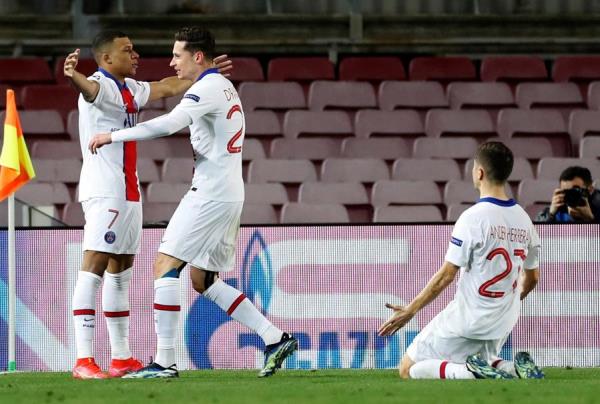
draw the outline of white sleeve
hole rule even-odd
[[[173,111],[178,110],[183,112],[189,116],[192,121],[196,121],[205,115],[217,109],[217,103],[205,92],[201,95],[196,94],[202,88],[192,88],[186,92],[180,102]]]
[[[120,130],[113,132],[111,136],[113,142],[122,142],[136,140],[143,140],[170,135],[179,131],[192,123],[190,117],[185,113],[176,108],[168,114],[163,115],[142,123],[140,123],[133,127]]]
[[[531,229],[531,235],[526,258],[523,267],[526,270],[530,270],[539,268],[539,257],[541,246],[540,238],[534,226],[532,224]]]
[[[127,78],[125,79],[128,89],[129,87],[132,92],[139,109],[146,105],[149,99],[150,93],[151,91],[149,83],[144,81],[138,81],[131,79]]]
[[[460,267],[468,267],[471,260],[473,248],[474,249],[483,243],[482,231],[469,215],[462,214],[456,223],[451,235],[448,249],[445,256],[445,261],[449,262]]]
[[[87,80],[97,82],[99,86],[99,90],[95,98],[91,103],[91,104],[102,107],[100,106],[103,104],[106,92],[105,86],[107,82],[103,80],[103,76],[101,72],[96,72],[88,77]]]

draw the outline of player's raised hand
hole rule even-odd
[[[111,133],[102,133],[94,136],[91,140],[88,147],[92,154],[97,154],[97,149],[98,149],[105,145],[113,143],[112,142]]]
[[[387,336],[392,335],[401,328],[405,325],[412,319],[414,315],[411,311],[407,310],[406,306],[394,305],[386,302],[386,307],[393,310],[394,312],[387,321],[380,326],[378,330],[378,336]]]
[[[233,64],[232,61],[227,57],[229,56],[225,54],[214,58],[213,61],[220,74],[228,78],[231,74],[230,73],[233,68]]]
[[[76,49],[74,52],[69,54],[65,60],[64,64],[63,69],[64,76],[69,77],[73,77],[74,72],[78,62],[80,51],[80,49]]]

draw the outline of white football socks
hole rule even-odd
[[[501,359],[496,359],[498,360],[492,361],[492,367],[494,367],[503,371],[510,374],[515,377],[518,377],[514,366],[514,362],[510,361],[506,361]]]
[[[132,356],[129,345],[129,286],[132,275],[132,269],[130,268],[120,273],[114,275],[105,271],[104,284],[102,290],[102,304],[109,334],[109,338],[111,347],[111,357],[114,359],[127,359]]]
[[[276,327],[266,318],[259,312],[249,299],[241,292],[219,279],[217,279],[202,295],[215,303],[230,316],[234,319],[257,333],[263,340],[266,345],[277,343],[282,339],[283,332]]]
[[[154,297],[154,313],[155,329],[157,337],[157,353],[154,362],[164,367],[169,367],[176,363],[175,358],[175,341],[177,334],[180,310],[180,278],[160,278],[154,281],[155,296]]]
[[[73,321],[76,342],[77,358],[86,358],[94,356],[93,343],[95,328],[95,313],[96,293],[102,281],[102,277],[86,271],[79,271],[72,301]]]
[[[467,369],[465,364],[460,364],[434,359],[421,361],[416,363],[410,368],[409,372],[411,379],[475,379],[475,376]]]

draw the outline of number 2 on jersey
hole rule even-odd
[[[506,264],[506,269],[498,275],[482,284],[479,289],[479,294],[485,297],[496,298],[504,297],[505,292],[501,291],[493,291],[489,290],[490,287],[508,276],[512,270],[512,262],[509,254],[507,250],[503,248],[496,248],[487,255],[486,259],[491,261],[495,256],[500,255],[503,257]],[[520,257],[524,261],[526,257],[523,249],[514,249],[514,255]],[[513,289],[517,286],[516,280],[512,286]],[[520,266],[519,271],[520,273]]]
[[[241,137],[243,130],[243,125],[238,132],[229,140],[227,144],[227,148],[228,152],[232,154],[236,153],[240,153],[243,147],[234,145],[237,140]],[[231,118],[235,112],[239,112],[241,115],[241,109],[240,105],[235,104],[229,111],[227,115],[227,119],[231,119]]]

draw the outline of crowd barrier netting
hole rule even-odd
[[[240,232],[235,269],[222,275],[224,280],[244,292],[275,325],[294,334],[299,340],[300,350],[285,362],[285,368],[392,368],[396,366],[412,339],[453,296],[454,284],[393,337],[377,337],[376,329],[390,314],[384,303],[407,303],[419,292],[443,261],[452,229],[452,225],[369,225],[352,226],[243,227]],[[508,359],[518,350],[529,350],[541,366],[600,366],[600,225],[538,225],[542,241],[541,283],[523,304],[521,318],[501,352]],[[66,371],[71,369],[75,358],[71,311],[71,298],[81,260],[82,229],[53,229],[49,230],[18,230],[16,234],[17,256],[17,369],[28,371]],[[187,268],[182,274],[182,309],[177,353],[179,369],[212,368],[244,369],[261,367],[263,343],[257,335],[233,321],[213,303],[201,297],[192,289]],[[152,306],[153,301],[152,262],[164,229],[144,229],[140,253],[136,258],[131,289],[131,327],[130,340],[134,356],[146,361],[154,354],[155,340]],[[7,231],[0,230],[0,369],[7,369]],[[96,358],[105,369],[110,361],[106,326],[102,316],[98,316],[96,328]],[[101,312],[100,292],[97,302],[97,313]]]

